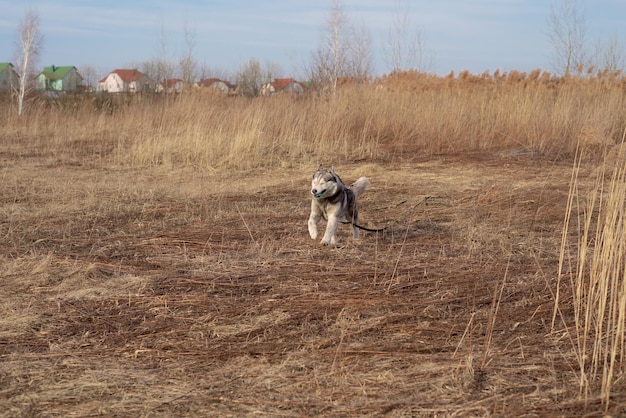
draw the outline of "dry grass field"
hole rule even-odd
[[[580,321],[589,269],[580,257],[581,236],[595,235],[604,206],[590,206],[594,192],[609,197],[612,170],[623,165],[624,152],[619,145],[625,120],[623,80],[596,76],[589,80],[550,82],[535,74],[514,81],[463,75],[455,79],[405,80],[379,88],[364,88],[329,98],[224,99],[200,97],[156,100],[130,99],[31,104],[30,112],[18,119],[5,102],[0,123],[0,417],[132,416],[137,417],[194,416],[348,417],[625,416],[626,406],[622,334],[605,329],[594,336],[583,333]],[[366,174],[373,184],[360,200],[362,224],[387,229],[380,233],[363,232],[360,240],[352,240],[348,226],[339,226],[339,246],[323,247],[307,233],[310,178],[318,163],[334,165],[345,182]],[[606,386],[604,363],[590,361],[598,354],[613,358],[610,387]],[[612,357],[606,347],[613,334],[619,341]],[[612,248],[624,252],[623,234]],[[619,309],[609,315],[619,327]],[[611,323],[594,315],[590,322]]]

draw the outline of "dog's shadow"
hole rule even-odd
[[[438,196],[423,195],[410,198],[401,198],[379,207],[367,208],[366,202],[363,212],[371,217],[381,219],[381,225],[376,225],[373,229],[383,229],[377,232],[362,231],[362,239],[369,239],[373,237],[383,242],[390,243],[409,241],[443,233],[449,230],[444,218],[433,218],[431,210],[440,206],[447,206],[446,199]],[[364,224],[371,227],[370,222],[365,220]]]
[[[376,239],[380,241],[388,243],[403,242],[421,238],[427,236],[441,234],[448,230],[446,226],[430,221],[418,221],[414,222],[395,223],[384,226],[382,230],[377,232],[362,231],[360,240],[367,240]]]

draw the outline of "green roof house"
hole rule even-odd
[[[13,87],[17,87],[19,76],[16,71],[14,67],[11,63],[0,63],[0,91],[10,91]]]
[[[36,77],[36,83],[37,89],[42,90],[64,91],[68,92],[72,91],[76,91],[83,81],[83,77],[78,72],[77,68],[73,66],[63,66],[59,67],[53,66],[48,67],[44,67],[43,71]]]

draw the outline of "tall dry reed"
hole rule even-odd
[[[626,372],[626,221],[626,145],[623,141],[620,145],[614,146],[601,168],[594,186],[590,191],[580,190],[578,181],[580,158],[574,166],[564,227],[559,270],[559,277],[555,303],[554,318],[560,317],[567,328],[577,360],[580,392],[586,400],[591,396],[599,396],[608,409],[613,383]],[[572,291],[571,299],[562,297],[559,287],[564,278],[569,278]],[[577,239],[574,254],[569,253],[568,237],[572,231]],[[564,313],[571,304],[573,310],[570,321]]]
[[[227,167],[245,169],[302,162],[368,160],[385,162],[418,159],[441,153],[520,151],[556,158],[573,155],[579,143],[587,156],[599,156],[606,147],[616,143],[626,120],[626,104],[623,92],[626,82],[623,77],[604,74],[595,76],[558,78],[538,70],[529,74],[520,73],[472,75],[468,73],[443,77],[411,72],[390,75],[366,84],[343,86],[335,95],[325,96],[313,92],[302,97],[280,96],[265,98],[217,97],[194,93],[177,97],[84,95],[58,100],[34,100],[25,116],[18,119],[5,99],[0,108],[0,136],[9,141],[27,138],[35,141],[39,152],[54,152],[55,147],[70,147],[76,150],[76,158],[92,153],[101,158],[113,159],[116,163],[141,166],[156,164],[197,166],[212,169]]]

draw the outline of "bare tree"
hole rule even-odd
[[[556,71],[562,71],[564,75],[572,72],[572,71],[588,64],[588,58],[586,48],[586,33],[587,27],[584,15],[580,10],[579,4],[578,0],[558,0],[557,4],[552,6],[550,15],[548,36],[553,48],[553,65]]]
[[[605,70],[609,72],[613,72],[619,70],[623,70],[626,65],[626,49],[624,43],[616,32],[598,47],[597,58],[597,65],[601,70]]]
[[[284,76],[285,72],[280,64],[272,61],[266,61],[263,66],[262,75],[263,73],[262,82],[264,83],[271,82],[276,78],[280,78]]]
[[[326,85],[330,85],[333,92],[336,90],[337,79],[342,70],[342,66],[345,66],[345,35],[347,20],[344,14],[339,0],[333,0],[332,9],[331,13],[327,21],[325,31],[321,42],[314,54],[311,75],[312,80],[319,84]]]
[[[336,91],[338,77],[367,77],[371,72],[372,67],[369,49],[370,43],[370,37],[364,25],[357,29],[352,26],[342,7],[341,0],[333,0],[331,12],[328,18],[321,41],[317,49],[313,52],[311,65],[308,71],[311,79],[316,84],[329,87],[332,93]]]
[[[26,11],[23,20],[19,23],[18,30],[18,34],[19,38],[16,46],[15,57],[17,66],[16,68],[19,78],[16,95],[17,99],[17,111],[18,115],[23,114],[25,98],[29,92],[33,89],[33,69],[37,62],[42,47],[43,39],[39,29],[39,17],[36,11],[30,9]]]
[[[259,61],[255,58],[251,58],[245,65],[243,65],[236,76],[239,93],[246,96],[257,96],[264,79],[264,75]]]
[[[159,54],[150,67],[153,72],[153,77],[156,82],[161,84],[164,92],[167,93],[167,80],[173,77],[174,71],[174,65],[169,61],[168,54],[168,44],[164,26],[162,24],[159,43]]]
[[[97,88],[97,84],[99,79],[97,70],[93,66],[87,65],[80,68],[80,73],[83,77],[84,84],[88,90],[94,90]]]
[[[349,72],[351,75],[360,79],[364,79],[373,73],[373,60],[371,52],[371,46],[372,42],[370,33],[367,27],[362,20],[358,25],[353,26],[351,41],[349,44],[350,55],[351,59],[349,61]]]
[[[199,80],[202,80],[210,78],[216,78],[222,80],[231,81],[236,80],[236,77],[231,70],[223,69],[225,68],[209,67],[205,62],[199,66],[198,75]]]
[[[410,12],[408,0],[397,0],[395,4],[392,23],[389,29],[388,36],[384,44],[383,49],[384,58],[388,68],[392,71],[415,69],[419,71],[424,71],[432,68],[432,58],[427,56],[426,46],[426,39],[420,27],[411,32]]]
[[[194,57],[194,51],[196,43],[196,34],[195,30],[190,29],[187,22],[185,20],[184,27],[184,46],[182,54],[179,61],[181,78],[186,85],[189,86],[193,83],[196,76],[197,68],[197,64]]]

